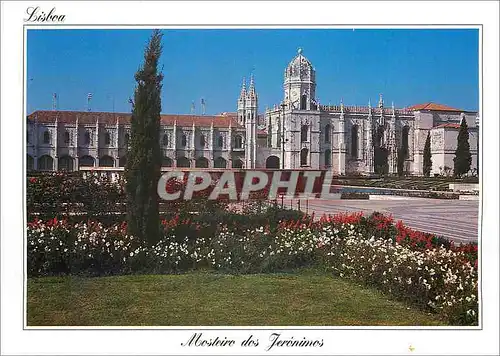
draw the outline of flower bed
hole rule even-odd
[[[412,230],[389,217],[379,214],[365,217],[361,214],[343,214],[323,217],[318,221],[295,212],[284,212],[278,209],[271,209],[265,213],[250,215],[227,214],[208,220],[208,215],[186,218],[175,216],[162,222],[164,237],[155,246],[148,246],[125,233],[127,227],[122,223],[107,227],[95,222],[81,222],[73,224],[59,220],[34,221],[28,225],[27,234],[28,275],[33,276],[68,274],[100,275],[136,273],[175,273],[193,269],[208,268],[234,273],[249,273],[281,271],[304,266],[319,266],[341,276],[372,285],[394,296],[441,313],[453,324],[476,325],[478,320],[477,275],[477,245],[456,246],[441,238]]]

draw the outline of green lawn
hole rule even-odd
[[[316,325],[341,326],[362,325],[445,325],[445,322],[432,315],[391,300],[379,292],[317,271],[303,271],[292,274],[230,275],[202,272],[179,275],[143,275],[90,278],[64,277],[48,277],[28,280],[28,326],[206,326],[291,325],[301,326]]]

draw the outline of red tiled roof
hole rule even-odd
[[[66,111],[36,111],[28,116],[28,120],[34,121],[36,119],[40,123],[51,123],[55,122],[56,116],[59,123],[75,123],[78,116],[78,124],[95,124],[98,118],[100,124],[116,124],[117,120],[121,124],[126,124],[130,123],[131,113],[90,112]],[[195,127],[209,127],[213,124],[214,127],[229,127],[231,122],[232,127],[237,128],[243,127],[238,124],[237,120],[235,116],[215,116],[183,115],[177,115],[161,114],[161,123],[164,125],[174,125],[174,121],[179,126],[192,126],[194,121]]]
[[[460,124],[454,123],[444,123],[446,124],[441,124],[434,127],[433,128],[433,129],[440,128],[452,128],[456,129],[460,128]]]
[[[410,106],[408,109],[416,111],[424,110],[441,111],[446,111],[461,112],[465,110],[458,109],[454,108],[441,104],[434,103],[430,102],[427,103]]]

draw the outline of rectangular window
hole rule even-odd
[[[90,145],[91,141],[91,137],[89,132],[85,132],[84,140],[84,144],[86,145]]]
[[[308,132],[308,127],[307,125],[303,125],[301,129],[301,142],[307,142]]]

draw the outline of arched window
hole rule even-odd
[[[409,152],[409,126],[405,125],[402,130],[402,147],[403,153],[405,158],[408,158]]]
[[[172,167],[173,163],[173,160],[171,158],[164,156],[162,160],[162,166],[165,167]]]
[[[242,136],[240,135],[236,135],[235,138],[235,148],[239,149],[242,148]]]
[[[236,168],[240,169],[243,168],[243,163],[240,159],[236,159],[232,161],[232,168]]]
[[[129,144],[130,137],[128,133],[127,132],[124,136],[124,140],[125,146],[128,146]]]
[[[384,135],[384,126],[379,126],[376,132],[375,139],[374,143],[375,147],[383,147],[384,143],[383,141]]]
[[[177,159],[177,167],[184,168],[189,168],[190,166],[190,160],[188,158],[184,157],[180,157],[178,158]]]
[[[199,157],[195,162],[195,167],[198,168],[208,168],[209,164],[208,159],[204,157]]]
[[[206,145],[206,140],[205,135],[201,134],[200,137],[200,145],[201,147],[205,147]]]
[[[214,160],[214,168],[226,168],[227,164],[227,162],[223,157],[219,157]]]
[[[329,149],[328,148],[325,152],[325,167],[331,167],[331,150]]]
[[[58,169],[60,170],[69,171],[73,171],[73,159],[69,156],[66,155],[59,158],[58,165]]]
[[[325,143],[330,143],[331,129],[330,123],[325,126],[324,139]]]
[[[110,133],[106,132],[105,135],[105,145],[110,145],[111,143],[111,137]]]
[[[162,138],[162,145],[164,146],[168,146],[168,135],[166,134],[164,134]]]
[[[185,134],[183,134],[181,138],[181,145],[182,147],[186,147],[187,145],[187,138]]]
[[[84,139],[84,144],[86,145],[90,145],[91,143],[91,139],[90,132],[86,131],[88,132],[85,132]]]
[[[95,163],[94,157],[90,156],[82,156],[78,161],[80,165],[80,167],[94,167]]]
[[[300,109],[302,110],[306,110],[307,108],[307,96],[308,95],[304,94],[301,96],[300,105]]]
[[[303,148],[300,153],[300,165],[303,166],[307,166],[308,164],[308,150],[307,148]]]
[[[277,169],[281,168],[280,167],[280,159],[276,156],[269,156],[266,160],[266,168]]]
[[[50,133],[49,131],[45,131],[44,133],[43,140],[44,144],[49,144],[50,142]]]
[[[358,125],[353,125],[351,131],[351,155],[353,158],[357,158],[358,156]]]
[[[80,167],[91,167],[95,166],[95,161],[93,157],[88,155],[86,155],[81,157],[80,156],[79,163]]]
[[[301,132],[301,142],[307,142],[308,136],[308,125],[302,125]]]
[[[218,147],[221,148],[223,147],[224,143],[223,136],[221,135],[219,136],[218,137]]]
[[[38,158],[38,169],[41,170],[53,170],[53,159],[52,157],[47,155],[44,155]]]
[[[70,133],[67,131],[65,131],[64,134],[64,142],[65,144],[69,144],[70,142]]]
[[[106,156],[102,156],[99,160],[99,166],[102,167],[113,167],[114,165],[114,158],[110,156],[104,155]]]

